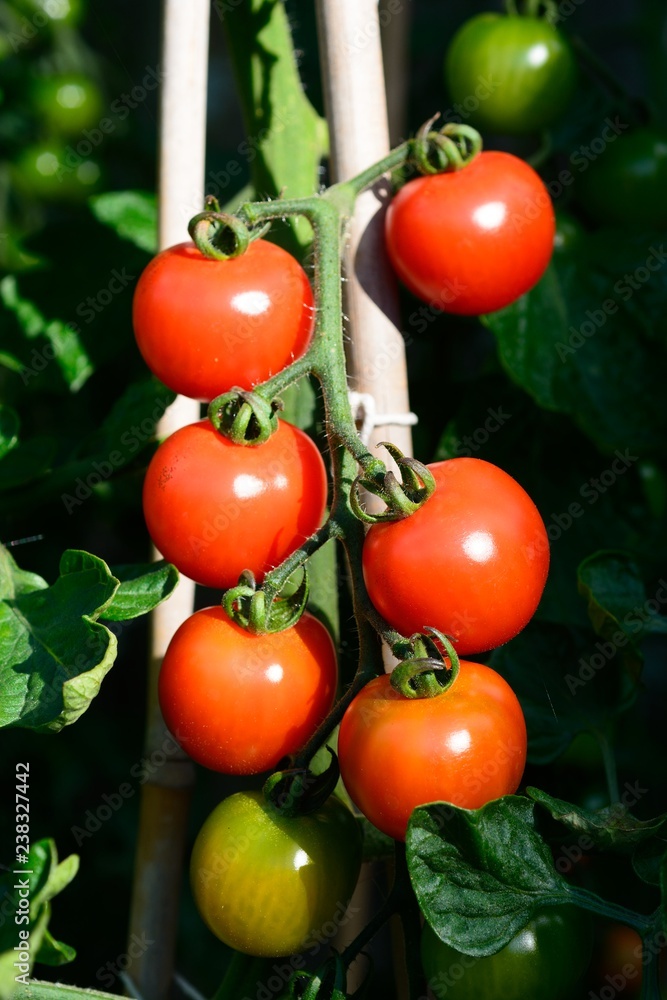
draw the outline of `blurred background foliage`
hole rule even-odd
[[[152,445],[153,429],[169,397],[148,375],[133,342],[131,322],[132,289],[154,246],[154,202],[161,5],[114,0],[0,0],[0,401],[19,417],[18,443],[0,464],[1,537],[22,567],[53,581],[64,548],[85,548],[112,564],[144,561],[150,552],[140,509],[141,480]],[[641,267],[666,232],[603,228],[587,213],[576,183],[555,190],[562,240],[550,277],[524,304],[482,321],[442,316],[402,292],[404,333],[411,381],[411,404],[421,420],[415,431],[415,453],[425,461],[466,453],[498,463],[520,481],[540,506],[553,545],[552,573],[536,623],[495,658],[499,669],[554,678],[566,659],[572,670],[596,651],[596,640],[577,582],[577,566],[599,549],[628,552],[616,591],[645,599],[657,594],[667,573],[665,538],[667,418],[664,404],[667,265],[657,272],[572,355],[562,358],[557,351],[610,293],[619,279]],[[2,734],[3,794],[10,795],[15,761],[31,762],[32,835],[55,837],[60,856],[81,853],[81,872],[57,904],[51,930],[78,950],[78,959],[58,975],[79,985],[121,992],[122,984],[110,967],[124,952],[140,788],[148,762],[142,762],[147,622],[141,619],[117,625],[119,658],[88,713],[55,737],[12,729]],[[640,781],[646,790],[636,812],[647,817],[666,807],[664,700],[667,692],[662,606],[639,634],[645,660],[641,683],[620,693],[592,682],[585,702],[591,707],[569,735],[597,726],[615,745],[620,783]],[[599,0],[572,1],[562,29],[583,39],[662,128],[667,122],[667,23],[662,0],[626,0],[610,6]],[[425,119],[451,108],[441,65],[447,41],[468,16],[500,5],[468,0],[401,0],[409,46],[407,75],[388,58],[387,75],[398,96],[394,140],[413,133]],[[225,203],[247,184],[254,144],[246,143],[219,11],[212,5],[206,191]],[[542,150],[539,138],[485,137],[487,146],[539,157],[543,178],[553,181],[619,108],[618,98],[584,72],[572,106]],[[598,742],[582,734],[567,748],[558,744],[529,769],[527,781],[585,806],[605,804],[604,770]],[[216,986],[225,950],[204,930],[186,890],[177,966],[206,995]],[[322,112],[313,4],[292,0],[287,3],[308,98]],[[595,871],[602,892],[639,909],[648,909],[650,892],[607,863]],[[248,784],[207,774],[198,782],[191,820],[192,836],[221,794]],[[145,194],[123,203],[123,219],[133,238],[113,223],[115,206],[104,195],[124,190]],[[87,479],[118,443],[123,465],[99,482]],[[117,810],[107,804],[124,782],[132,789]],[[618,452],[629,456],[621,474],[609,474]],[[634,607],[629,596],[617,608],[617,621]],[[17,431],[5,413],[0,438]],[[355,649],[349,628],[343,635],[343,652]],[[193,209],[183,205],[183,238]],[[216,599],[202,590],[200,605]]]

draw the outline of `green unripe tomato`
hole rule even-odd
[[[332,795],[316,812],[291,818],[280,816],[265,800],[261,792],[235,793],[219,804],[205,822],[198,835],[193,850],[190,869],[192,889],[199,912],[210,930],[227,945],[246,954],[262,957],[280,957],[315,947],[333,936],[344,914],[358,877],[361,860],[361,840],[358,824],[348,807]]]
[[[575,57],[568,41],[553,25],[538,17],[484,13],[469,19],[454,36],[445,56],[445,78],[456,110],[465,121],[479,128],[507,134],[526,134],[545,127],[560,117],[572,98],[578,75]]]
[[[33,99],[36,111],[52,132],[65,135],[73,135],[98,122],[102,114],[103,104],[101,92],[95,83],[81,74],[69,74],[36,81],[33,91]]]
[[[16,185],[24,194],[46,200],[82,201],[96,190],[101,176],[101,169],[95,160],[81,158],[74,150],[68,150],[57,142],[36,144],[23,150],[18,160],[13,166],[13,175]]]
[[[620,135],[603,150],[577,178],[576,187],[578,201],[592,219],[601,224],[625,226],[631,224],[648,228],[659,228],[667,225],[667,130],[647,126]]]
[[[83,0],[18,0],[17,5],[35,28],[39,29],[46,25],[75,25],[80,21],[84,8]]]
[[[572,252],[580,248],[586,234],[585,229],[577,219],[565,210],[560,209],[556,209],[556,229],[554,237],[554,250],[556,253],[561,252]]]
[[[441,941],[428,924],[424,925],[421,942],[422,964],[431,989],[438,1000],[568,1000],[575,984],[590,962],[592,943],[591,924],[587,914],[574,906],[543,907],[507,945],[494,955],[478,958],[465,955]]]

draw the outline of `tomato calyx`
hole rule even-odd
[[[407,640],[401,640],[392,646],[392,652],[404,660],[391,673],[391,686],[398,692],[409,699],[438,697],[451,687],[459,673],[459,658],[450,638],[435,628],[425,627],[424,634],[416,633]],[[444,657],[442,650],[443,646],[445,651]]]
[[[393,521],[408,517],[421,507],[433,495],[436,486],[435,479],[427,467],[412,457],[404,456],[400,449],[390,442],[380,442],[379,445],[385,447],[400,469],[401,478],[400,482],[392,471],[387,471],[385,464],[378,459],[371,457],[362,465],[363,471],[353,482],[350,494],[350,505],[356,517],[365,523],[372,524],[383,521]],[[387,510],[371,514],[362,508],[358,493],[360,487],[378,497],[387,505]]]
[[[482,150],[482,140],[480,134],[468,125],[449,122],[437,131],[433,131],[432,127],[438,116],[436,115],[421,126],[412,142],[411,158],[421,174],[434,174],[460,170],[469,164]]]
[[[215,197],[209,196],[205,199],[206,209],[192,218],[188,225],[188,231],[197,248],[203,256],[213,260],[224,261],[241,256],[247,249],[250,242],[265,235],[270,227],[270,222],[256,229],[251,229],[237,216],[220,211],[219,203]]]
[[[226,591],[222,599],[223,609],[232,621],[252,634],[259,635],[270,634],[282,631],[296,624],[305,610],[309,595],[309,579],[305,566],[302,566],[303,575],[298,587],[292,594],[285,595],[279,591],[277,595],[269,597],[263,589],[257,587],[253,573],[247,570],[242,573],[236,586]]]
[[[234,443],[239,445],[256,446],[266,442],[278,427],[277,413],[284,407],[281,400],[275,399],[270,402],[257,392],[234,387],[229,391],[222,394],[213,399],[208,408],[208,416],[215,429]]]
[[[273,773],[264,783],[262,791],[268,805],[282,816],[288,818],[304,815],[317,811],[332,794],[340,777],[338,758],[332,749],[327,745],[331,760],[326,770],[316,775],[307,767],[287,768]]]

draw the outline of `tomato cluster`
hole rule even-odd
[[[137,344],[150,369],[173,390],[212,404],[210,417],[177,430],[160,445],[147,468],[142,501],[149,533],[161,554],[195,582],[227,592],[223,604],[198,610],[174,633],[159,676],[159,701],[167,725],[185,751],[200,765],[227,774],[252,776],[279,768],[303,749],[333,707],[338,680],[335,650],[327,630],[307,611],[289,623],[239,617],[246,589],[259,586],[322,525],[327,499],[327,475],[320,452],[306,433],[271,413],[271,433],[248,438],[231,433],[223,418],[228,399],[259,406],[263,383],[310,350],[316,305],[306,273],[288,253],[259,237],[225,259],[209,243],[184,244],[162,251],[141,275],[134,298],[133,317]],[[387,624],[416,649],[426,640],[449,664],[448,682],[425,698],[397,689],[385,673],[363,685],[342,714],[338,747],[340,771],[350,798],[378,829],[402,841],[413,807],[439,799],[472,809],[518,789],[526,759],[526,728],[520,704],[508,684],[491,668],[455,655],[483,652],[509,640],[523,628],[537,607],[547,577],[548,539],[537,509],[519,484],[494,464],[461,457],[422,468],[435,489],[409,517],[371,526],[363,544],[363,576],[368,597]],[[192,890],[206,924],[226,944],[256,956],[277,956],[304,949],[351,894],[360,868],[360,829],[350,809],[336,798],[303,794],[303,801],[277,801],[272,777],[264,793],[244,792],[227,797],[210,815],[197,837],[191,861]],[[409,181],[394,199],[387,220],[387,245],[400,273],[417,293],[442,304],[442,289],[457,287],[452,311],[481,312],[502,307],[532,286],[545,269],[553,247],[554,215],[539,178],[525,163],[504,153],[481,153],[458,170]]]

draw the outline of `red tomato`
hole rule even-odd
[[[148,531],[161,554],[187,576],[206,586],[226,589],[235,585],[244,568],[252,571],[258,581],[297,548],[322,522],[327,497],[327,478],[323,460],[313,441],[302,431],[283,420],[269,440],[258,446],[235,445],[217,432],[206,419],[179,429],[162,443],[149,464],[143,488],[143,508]]]
[[[408,699],[393,689],[388,674],[371,680],[349,705],[339,728],[338,753],[342,779],[354,803],[374,825],[391,837],[404,841],[409,816],[416,806],[442,800],[471,810],[517,789],[525,766],[527,738],[524,718],[518,699],[505,680],[488,666],[461,660],[459,674],[449,689],[433,698]]]
[[[492,151],[481,153],[461,170],[416,178],[408,182],[391,201],[386,218],[386,237],[389,256],[399,277],[414,294],[441,310],[461,314],[482,314],[500,309],[517,299],[535,285],[546,269],[552,254],[555,229],[554,209],[548,192],[537,173],[524,161],[508,153]]]
[[[280,759],[303,746],[332,707],[337,683],[337,667],[334,646],[325,626],[306,612],[295,626],[274,634],[254,636],[232,622],[220,606],[202,609],[187,619],[175,633],[165,655],[159,677],[159,702],[168,727],[184,750],[198,763],[223,773],[249,775],[275,768]]]
[[[364,577],[372,603],[393,627],[407,637],[429,625],[454,637],[458,654],[486,651],[507,641],[524,628],[537,607],[545,585],[549,562],[549,543],[543,521],[531,498],[513,478],[496,466],[481,459],[462,457],[428,465],[436,480],[436,493],[414,514],[400,521],[372,525],[365,539],[363,554]]]
[[[139,278],[133,301],[133,321],[137,344],[149,368],[168,387],[187,396],[208,401],[236,386],[247,389],[267,379],[304,353],[312,336],[314,320],[313,295],[307,276],[296,260],[282,248],[263,240],[255,240],[241,256],[224,261],[208,259],[191,242],[174,246],[156,255]]]

